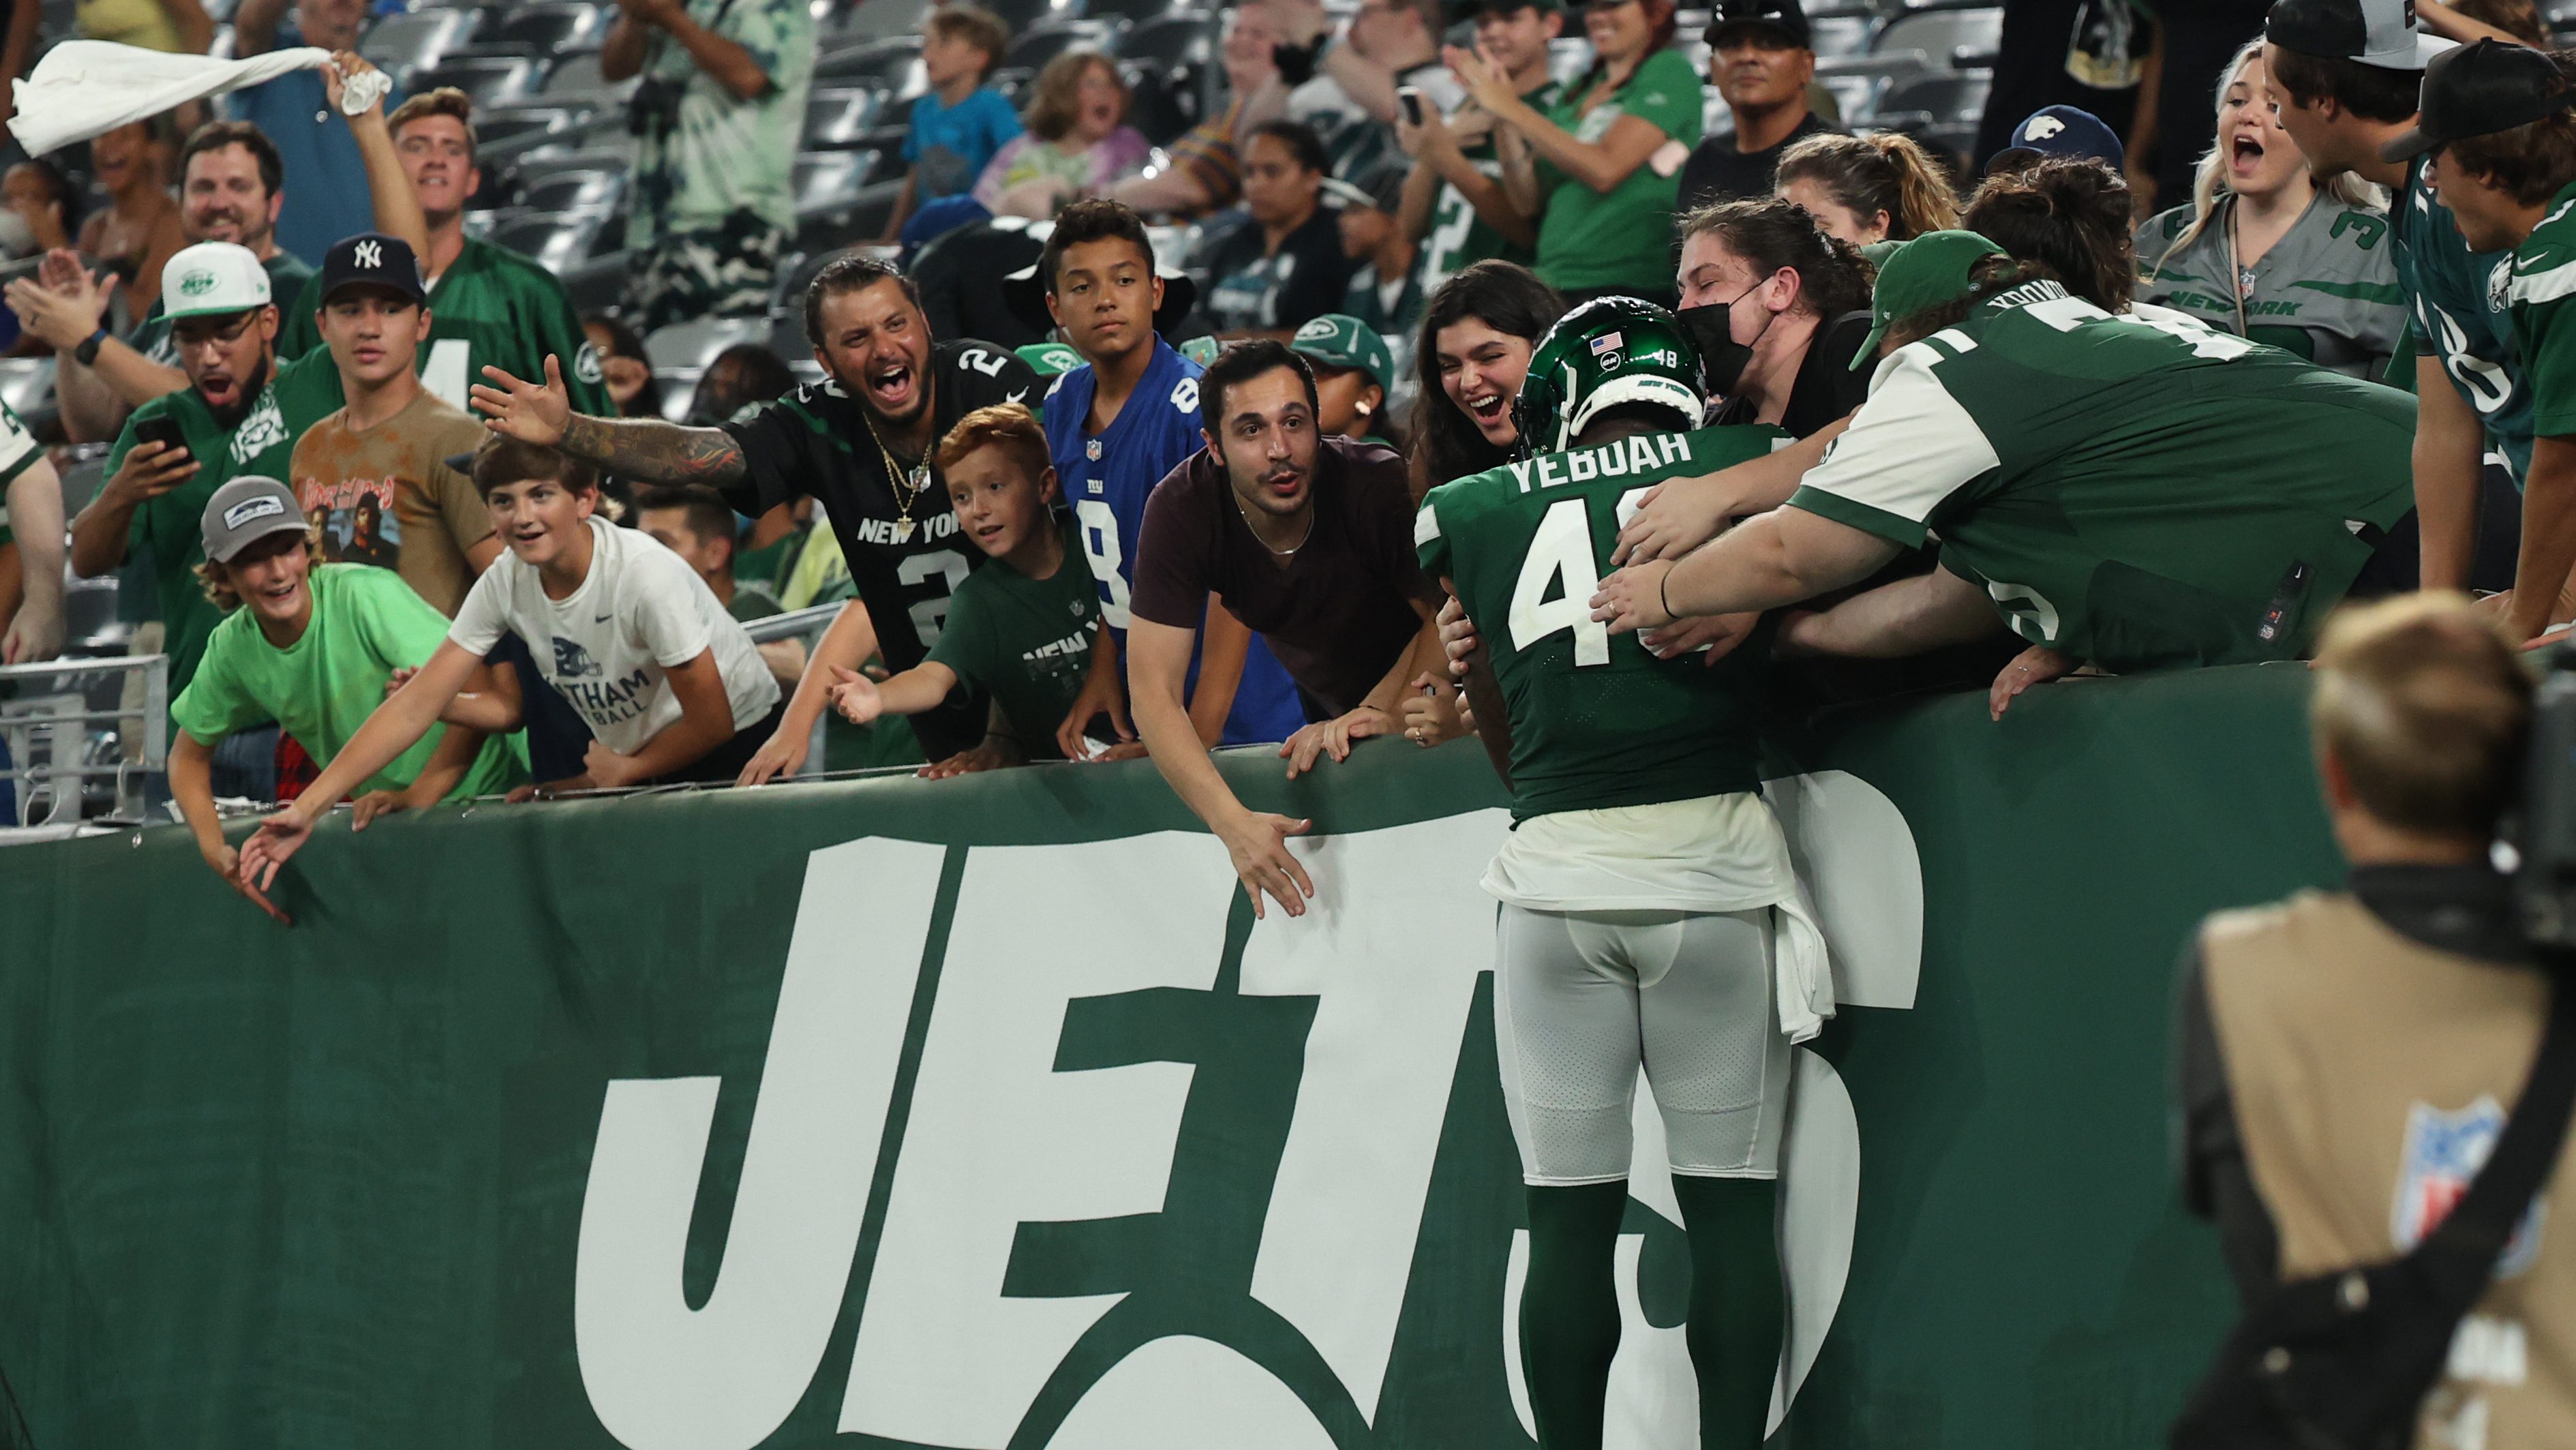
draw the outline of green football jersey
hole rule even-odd
[[[468,238],[459,257],[430,289],[431,332],[415,363],[428,389],[458,408],[470,411],[469,386],[483,380],[481,368],[493,364],[524,380],[542,381],[546,355],[558,356],[574,411],[599,416],[616,416],[618,410],[606,391],[601,364],[560,281],[528,258],[483,241]],[[298,359],[322,349],[315,317],[321,297],[318,277],[283,312],[278,346],[279,356]]]
[[[2179,241],[2194,219],[2194,206],[2178,206],[2149,219],[2138,231],[2139,282],[2135,300],[2186,312],[2220,331],[2235,332],[2354,377],[2380,379],[2407,323],[2406,294],[2398,283],[2386,215],[2318,195],[2252,269],[2251,290],[2240,298],[2233,240],[2234,197],[2221,197],[2205,226],[2187,244]]]
[[[1443,181],[1437,194],[1428,231],[1423,238],[1416,276],[1421,293],[1426,298],[1454,274],[1477,261],[1498,258],[1527,265],[1535,257],[1533,248],[1514,244],[1479,215],[1467,198],[1454,184]],[[1490,133],[1461,149],[1465,158],[1486,176],[1498,179],[1502,170]],[[1561,85],[1552,78],[1522,98],[1541,114],[1552,110],[1560,100]]]
[[[2412,507],[2413,399],[2394,390],[2334,373],[2275,349],[2183,322],[2111,316],[2052,282],[2032,282],[1987,301],[1959,324],[1906,347],[1885,362],[1851,427],[1805,477],[1789,504],[1913,548],[1937,534],[1944,567],[1985,589],[2008,625],[2025,638],[2117,671],[2295,657],[2372,553],[2364,527],[2390,528]]]
[[[1507,465],[1432,489],[1416,516],[1416,542],[1426,573],[1449,580],[1480,635],[1509,716],[1514,817],[1659,803],[1755,789],[1759,784],[1757,735],[1768,645],[1759,635],[1713,666],[1698,656],[1659,661],[1632,634],[1614,636],[1589,611],[1621,529],[1644,490],[1669,478],[1700,475],[1768,454],[1788,436],[1776,427],[1746,426],[1627,437]]]
[[[1061,564],[1049,579],[1033,579],[1000,562],[989,561],[954,588],[943,630],[927,656],[993,696],[1030,759],[1060,759],[1054,735],[1083,687],[1101,618],[1098,594],[1071,514],[1056,523],[1067,544]]]
[[[2559,191],[2539,225],[2512,254],[2506,289],[2512,339],[2532,404],[2531,425],[2534,436],[2565,437],[2576,434],[2576,300],[2576,215],[2576,183]]]
[[[166,633],[164,648],[170,657],[169,694],[174,701],[190,680],[221,614],[206,598],[191,571],[202,559],[202,512],[219,485],[237,476],[260,475],[287,482],[294,445],[311,425],[342,406],[338,375],[326,351],[281,366],[238,425],[227,430],[191,387],[142,404],[130,417],[106,460],[105,476],[113,477],[136,442],[137,426],[160,416],[175,419],[199,468],[185,484],[136,508],[129,530],[129,547],[149,550]]]
[[[2452,217],[2423,179],[2427,160],[2414,164],[2392,210],[2397,274],[2409,304],[2409,334],[2417,354],[2435,356],[2461,395],[2473,406],[2484,425],[2490,446],[2502,453],[2518,487],[2527,474],[2533,434],[2533,393],[2514,350],[2506,293],[2511,253],[2471,254]]]

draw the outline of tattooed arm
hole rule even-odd
[[[703,484],[722,491],[741,484],[748,476],[739,442],[723,429],[684,427],[653,419],[607,419],[572,412],[557,358],[548,355],[544,384],[526,382],[493,365],[483,369],[487,382],[473,385],[470,398],[494,431],[526,443],[555,447],[618,477],[651,484]]]

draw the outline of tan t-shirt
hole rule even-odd
[[[351,428],[345,408],[314,424],[296,444],[290,467],[295,492],[309,519],[320,527],[325,560],[393,568],[427,602],[452,619],[476,577],[464,551],[494,533],[487,510],[468,477],[447,466],[449,456],[474,451],[486,431],[470,416],[423,389],[416,400],[393,417],[362,431]]]

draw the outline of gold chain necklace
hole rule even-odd
[[[913,511],[930,484],[930,468],[926,456],[909,470],[900,467],[876,428],[872,415],[862,406],[862,416],[885,467],[890,491],[896,498],[899,514],[894,528],[897,543],[908,543],[917,526]]]

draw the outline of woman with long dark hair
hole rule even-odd
[[[1413,422],[1413,491],[1417,502],[1430,488],[1506,463],[1518,436],[1511,412],[1535,342],[1566,310],[1561,297],[1525,267],[1496,259],[1472,264],[1449,279],[1428,300],[1415,352],[1419,391]]]

